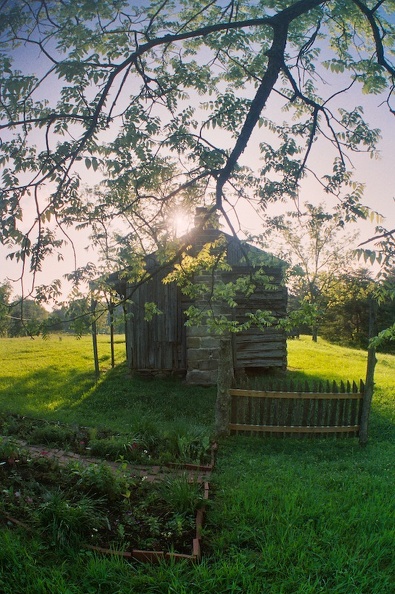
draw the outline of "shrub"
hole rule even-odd
[[[47,424],[40,427],[35,427],[30,433],[27,438],[30,443],[39,443],[64,447],[68,445],[72,445],[76,442],[78,438],[75,430],[69,427],[55,424]]]
[[[68,499],[65,493],[60,490],[56,490],[47,494],[46,500],[38,506],[35,516],[35,520],[42,534],[51,540],[51,544],[62,547],[78,545],[82,539],[87,539],[105,523],[105,519],[100,510],[100,504],[104,502],[85,495],[77,499],[73,500]]]
[[[169,507],[175,512],[182,514],[194,513],[203,503],[203,494],[201,485],[195,481],[190,481],[186,473],[180,476],[168,478],[158,485],[158,488],[160,495]]]

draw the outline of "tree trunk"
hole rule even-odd
[[[110,329],[110,338],[111,360],[111,367],[113,368],[115,367],[115,363],[114,342],[114,306],[112,302],[110,300],[109,307]]]
[[[127,309],[125,304],[124,302],[122,306],[123,310],[124,329],[125,341],[125,354],[127,362],[130,368],[129,353],[129,349],[128,344],[129,346],[128,329],[128,320]]]
[[[97,333],[97,327],[95,314],[96,312],[96,301],[92,299],[91,306],[92,321],[91,328],[93,348],[94,361],[95,373],[96,380],[98,380],[100,375],[99,362],[98,354]]]
[[[375,367],[377,362],[376,355],[376,347],[370,344],[369,343],[368,351],[366,375],[365,388],[362,405],[362,410],[359,437],[359,444],[362,446],[366,445],[368,441],[368,430],[369,420],[374,389],[374,379]],[[372,298],[370,302],[369,321],[369,339],[373,338],[377,333],[377,304]]]
[[[217,437],[229,435],[230,410],[230,406],[231,398],[229,392],[234,378],[233,367],[233,363],[232,342],[230,337],[221,337],[218,358],[218,369],[217,392],[215,419],[215,430]]]

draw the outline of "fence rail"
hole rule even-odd
[[[359,387],[355,382],[333,383],[325,382],[313,387],[306,385],[302,386],[292,385],[257,391],[257,390],[230,389],[231,409],[229,429],[232,434],[288,435],[295,434],[299,436],[315,435],[322,436],[329,434],[343,436],[358,436],[360,427],[364,389],[364,384],[361,380]]]

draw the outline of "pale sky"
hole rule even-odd
[[[385,106],[380,106],[382,98],[355,95],[355,103],[359,105],[362,98],[368,105],[365,111],[372,126],[382,128],[382,139],[379,146],[381,156],[377,159],[371,159],[367,154],[354,154],[352,158],[355,168],[355,179],[366,184],[364,203],[372,209],[379,212],[386,217],[384,224],[387,228],[395,228],[395,117],[388,112]],[[37,284],[45,284],[73,269],[73,254],[70,247],[63,250],[65,262],[59,262],[53,258],[47,261],[43,273],[37,276]],[[0,282],[6,278],[14,279],[19,274],[19,266],[6,258],[7,249],[0,245]],[[328,197],[322,191],[317,182],[304,182],[300,198],[301,202],[308,200],[315,202],[327,201]],[[261,223],[255,212],[244,205],[238,211],[242,226],[250,232],[259,232]],[[89,244],[86,234],[74,234],[77,239],[78,253],[78,266],[82,266],[88,262],[95,260],[95,254],[90,250],[85,249]],[[242,158],[245,162],[250,164],[252,159],[256,159],[256,145],[253,137]],[[361,241],[373,236],[375,223],[361,223]],[[321,154],[317,154],[313,157],[318,169],[321,165]],[[20,295],[20,289],[16,285],[15,292]],[[261,130],[257,130],[256,135],[259,136]],[[27,282],[25,291],[29,291]]]
[[[345,107],[364,106],[365,114],[371,126],[382,129],[382,138],[379,147],[381,155],[378,160],[372,159],[366,154],[354,154],[352,158],[355,169],[355,179],[366,184],[364,203],[372,209],[378,211],[385,216],[384,227],[395,228],[395,118],[382,103],[384,97],[362,95],[357,88],[347,94]],[[53,258],[46,261],[43,273],[37,276],[36,284],[44,284],[74,269],[72,248],[66,248],[63,252],[65,262],[59,262]],[[300,199],[301,203],[308,200],[316,203],[329,201],[317,182],[308,181],[303,183]],[[258,160],[258,145],[266,131],[262,128],[255,131],[242,158],[242,163],[249,165],[256,164]],[[0,283],[7,278],[14,279],[20,275],[19,265],[6,259],[7,249],[0,245]],[[245,205],[240,205],[238,212],[243,227],[250,232],[259,232],[261,223],[256,214]],[[321,173],[329,173],[328,166],[332,160],[325,146],[314,153],[310,166]],[[95,259],[95,254],[90,250],[84,249],[90,244],[86,232],[79,235],[77,240],[78,252],[78,267]],[[23,47],[19,56],[25,68],[35,72],[38,64],[37,57],[30,52],[23,52]],[[269,104],[265,114],[280,123],[287,118]],[[361,242],[374,234],[374,223],[360,225],[361,229]],[[86,183],[92,184],[91,171],[86,175]],[[15,292],[21,294],[20,288],[16,285]],[[26,283],[26,292],[30,286]]]

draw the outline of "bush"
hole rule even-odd
[[[74,500],[70,500],[60,489],[47,494],[46,500],[38,506],[35,515],[35,521],[40,531],[46,538],[50,539],[51,544],[62,547],[67,546],[76,546],[83,540],[89,540],[93,533],[105,524],[105,519],[100,510],[100,505],[101,501],[85,495]]]

